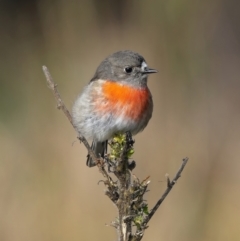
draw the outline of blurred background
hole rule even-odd
[[[115,51],[129,49],[136,51],[144,56],[150,67],[158,69],[159,73],[149,77],[149,87],[152,91],[154,102],[154,115],[147,128],[135,138],[136,142],[134,158],[138,164],[133,173],[141,179],[151,176],[150,192],[146,195],[151,208],[166,188],[165,174],[169,173],[170,177],[174,176],[185,156],[191,158],[181,178],[150,223],[143,240],[191,241],[240,240],[240,94],[240,36],[239,1],[227,0],[170,0],[166,1],[160,0],[101,0],[63,1],[31,0],[0,0],[0,7],[0,189],[0,241],[38,241],[117,240],[114,228],[104,226],[116,218],[116,209],[104,194],[104,186],[97,183],[102,177],[96,168],[88,169],[85,165],[86,149],[76,141],[76,134],[63,113],[56,109],[56,103],[51,92],[48,88],[41,67],[46,64],[58,85],[59,90],[67,106],[70,110],[74,100],[93,75],[96,68],[103,59]]]

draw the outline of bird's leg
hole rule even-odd
[[[133,144],[136,142],[132,139],[132,135],[130,131],[127,131],[126,134],[126,143],[129,148],[133,147]]]

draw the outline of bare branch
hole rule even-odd
[[[47,83],[49,87],[52,91],[55,98],[57,102],[57,108],[63,111],[63,112],[68,119],[71,124],[78,134],[78,138],[85,146],[88,151],[88,153],[93,160],[94,160],[103,176],[107,178],[110,183],[111,185],[113,181],[104,168],[101,162],[102,161],[98,159],[92,150],[88,142],[84,136],[80,133],[78,132],[74,126],[72,121],[72,117],[70,113],[64,103],[57,88],[57,84],[55,84],[51,75],[47,67],[46,66],[42,66],[43,71],[46,78]]]
[[[177,181],[181,176],[181,174],[184,168],[188,161],[188,159],[187,157],[183,159],[181,166],[176,174],[176,175],[172,181],[167,177],[167,188],[160,199],[158,201],[151,211],[146,217],[143,222],[143,225],[146,226],[159,207],[164,200],[167,196]]]
[[[68,119],[71,124],[73,125],[72,118],[70,112],[69,112],[61,98],[61,97],[57,89],[57,84],[55,84],[51,75],[47,67],[45,66],[42,67],[44,73],[49,87],[52,91],[57,102],[57,108],[62,110]]]

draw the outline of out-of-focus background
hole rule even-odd
[[[86,149],[76,141],[76,134],[63,114],[57,110],[54,98],[47,86],[41,67],[47,65],[59,87],[62,96],[66,104],[70,108],[77,95],[91,78],[98,64],[107,56],[115,51],[129,49],[139,52],[144,56],[151,67],[159,70],[158,74],[150,76],[149,84],[154,100],[154,115],[147,128],[136,139],[134,159],[138,162],[134,174],[141,179],[151,175],[150,191],[147,195],[150,205],[154,204],[166,187],[165,174],[169,173],[172,178],[179,166],[183,157],[188,156],[190,160],[181,178],[150,223],[150,227],[146,232],[144,240],[212,241],[239,240],[240,234],[240,124],[240,34],[239,1],[217,0],[178,0],[140,0],[104,0],[60,1],[34,0],[30,1],[2,0],[0,4],[0,167],[0,241],[38,241],[117,240],[114,228],[104,226],[116,217],[116,209],[104,194],[104,186],[97,183],[102,177],[96,168],[89,169],[85,165]]]

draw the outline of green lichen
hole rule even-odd
[[[145,218],[149,213],[148,209],[148,205],[145,203],[143,203],[142,207],[137,210],[137,214],[133,220],[134,224],[139,228],[140,228]]]
[[[126,134],[118,133],[114,135],[114,136],[109,144],[111,148],[110,154],[109,156],[110,160],[114,161],[121,157],[123,150],[126,144]],[[126,156],[127,154],[127,158],[130,158],[134,153],[134,149],[135,148],[131,147],[127,150]]]

